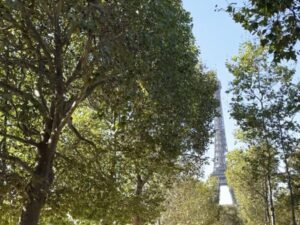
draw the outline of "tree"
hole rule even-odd
[[[229,186],[233,188],[238,202],[238,210],[245,224],[250,225],[261,224],[259,225],[270,224],[269,200],[268,199],[269,193],[267,181],[268,182],[269,165],[266,159],[267,149],[263,148],[263,146],[253,146],[245,150],[235,150],[227,154],[227,165],[226,176]],[[273,169],[276,169],[276,163],[273,164]]]
[[[214,225],[242,225],[244,224],[240,218],[239,215],[238,211],[236,206],[232,205],[224,205],[220,206],[219,218],[217,223]]]
[[[283,68],[285,74],[282,79],[278,82],[280,86],[278,91],[272,97],[273,100],[271,109],[270,110],[274,117],[272,122],[273,134],[275,142],[274,146],[281,151],[281,158],[283,162],[285,169],[285,175],[283,180],[287,185],[289,192],[291,211],[291,217],[294,225],[297,224],[296,220],[297,201],[296,203],[295,187],[293,186],[294,180],[292,173],[292,164],[291,166],[292,157],[296,150],[299,145],[299,139],[297,136],[300,130],[300,126],[298,122],[293,118],[298,114],[299,110],[300,88],[299,84],[295,85],[292,80],[293,74],[285,68]]]
[[[165,211],[162,213],[161,218],[162,224],[171,225],[179,225],[183,224],[192,225],[210,224],[215,225],[242,225],[242,222],[239,217],[235,206],[220,206],[218,203],[218,198],[217,181],[213,178],[212,178],[205,182],[196,180],[191,178],[185,177],[184,179],[176,182],[168,193],[165,205]]]
[[[296,204],[298,204],[298,206],[296,206],[297,211],[296,213],[297,223],[300,224],[300,209],[299,205],[300,199],[300,184],[299,180],[300,176],[300,155],[299,144],[296,149],[291,156],[289,160],[290,162],[291,169],[292,179],[291,179],[293,183],[292,184],[294,188],[294,196]],[[290,201],[290,198],[289,199]]]
[[[271,1],[249,0],[240,5],[233,3],[229,4],[226,10],[233,18],[235,22],[239,23],[247,30],[255,34],[259,37],[262,46],[270,46],[269,51],[270,53],[274,53],[274,60],[278,62],[283,59],[291,59],[296,60],[297,55],[300,51],[296,45],[300,38],[300,31],[298,23],[299,23],[300,4],[298,0],[278,1]]]
[[[9,189],[4,195],[7,199],[19,202],[21,196],[24,200],[20,224],[37,224],[43,207],[52,192],[57,190],[53,188],[54,176],[59,167],[63,167],[58,158],[68,159],[61,147],[65,141],[63,137],[67,125],[77,138],[84,142],[89,142],[74,125],[73,115],[95,91],[99,93],[99,103],[112,101],[114,106],[118,105],[130,107],[128,99],[138,87],[139,93],[150,97],[152,106],[158,104],[155,113],[164,112],[156,122],[163,122],[157,132],[168,131],[161,141],[162,145],[167,147],[166,155],[171,154],[180,155],[181,149],[172,148],[184,143],[190,143],[189,147],[202,152],[206,145],[209,134],[210,122],[214,108],[213,98],[214,82],[208,83],[213,80],[199,75],[195,66],[198,61],[191,34],[190,19],[187,13],[183,11],[179,1],[150,2],[144,1],[59,1],[21,1],[5,1],[0,3],[1,30],[0,35],[0,77],[1,101],[6,102],[1,109],[1,133],[6,147],[1,149],[2,165],[9,169],[5,174],[12,174],[13,180],[18,180],[18,184],[14,183],[20,189]],[[172,133],[176,136],[177,132],[182,136],[173,144],[166,140]],[[195,102],[195,94],[195,90],[199,96],[209,96],[206,101]],[[128,114],[120,113],[119,108],[106,113],[116,112],[127,119]],[[141,110],[143,101],[137,102],[133,105]],[[190,111],[184,111],[183,107],[187,105],[193,103]],[[201,116],[194,118],[190,116],[202,110]],[[141,122],[135,132],[140,131],[143,127]],[[93,183],[93,179],[87,179],[87,184]],[[9,129],[5,125],[5,121],[9,121]],[[91,174],[88,169],[84,175]],[[101,150],[108,146],[101,146]],[[199,133],[203,138],[199,139]]]
[[[206,224],[215,224],[218,220],[219,211],[219,207],[217,201],[217,192],[216,181],[212,180],[206,183],[190,179],[191,180],[182,181],[175,184],[173,188],[169,193],[166,202],[166,211],[162,215],[162,223],[168,225],[174,225],[185,224],[189,225]]]
[[[232,115],[236,120],[242,131],[246,132],[248,142],[255,145],[263,143],[269,150],[269,159],[270,163],[275,157],[283,162],[285,169],[286,182],[290,191],[291,217],[291,221],[296,225],[296,219],[295,214],[296,206],[293,195],[292,177],[290,171],[290,165],[288,160],[297,147],[298,143],[297,133],[299,132],[299,125],[294,119],[295,115],[299,112],[299,84],[293,83],[292,79],[295,71],[291,70],[286,67],[269,62],[266,48],[258,47],[248,42],[244,45],[245,49],[239,56],[234,58],[232,63],[228,63],[229,70],[235,77],[231,85],[231,92],[235,95],[232,99]],[[273,221],[275,221],[275,211],[273,206],[271,182],[271,176],[269,182],[269,193],[270,203]],[[272,153],[274,149],[276,154]]]
[[[294,176],[294,179],[292,179],[294,183],[295,189],[295,193],[298,200],[300,197],[300,188],[299,190],[300,184],[299,180],[300,176],[300,150],[298,146],[297,148],[290,158],[290,162],[292,170],[292,176]]]
[[[278,214],[279,216],[279,223],[284,225],[286,224],[290,224],[289,219],[290,221],[291,210],[292,212],[291,198],[289,188],[285,187],[282,187],[278,190],[276,202]],[[297,149],[292,155],[289,159],[290,169],[291,174],[293,178],[292,180],[293,190],[294,190],[293,197],[296,204],[300,203],[299,202],[299,186],[299,177],[300,173],[299,168],[299,149]],[[299,207],[295,206],[296,209],[295,214],[296,214],[297,222],[299,225],[300,212]],[[284,175],[281,179],[285,182],[286,182],[286,178]]]
[[[251,146],[250,148],[239,150],[235,150],[227,154],[228,159],[226,175],[229,185],[233,187],[238,201],[238,211],[245,224],[269,224],[269,219],[267,213],[268,210],[266,198],[267,193],[266,182],[265,162],[262,150],[260,146]],[[289,189],[285,186],[279,184],[274,193],[274,204],[276,212],[278,224],[286,225],[291,224],[291,216],[292,206],[290,202],[290,198]],[[280,183],[280,177],[275,177],[274,183]],[[299,217],[299,208],[295,214]],[[295,200],[297,200],[299,196],[294,195]]]
[[[269,88],[270,84],[269,75],[270,71],[266,56],[267,55],[262,53],[264,52],[263,48],[258,48],[250,43],[244,44],[245,50],[241,52],[239,57],[235,57],[232,64],[228,63],[227,66],[230,72],[234,75],[234,79],[231,83],[231,87],[230,91],[234,94],[231,105],[232,109],[231,114],[241,128],[248,136],[247,140],[253,143],[258,144],[263,143],[266,147],[267,152],[266,159],[268,163],[267,176],[268,200],[268,204],[270,215],[270,220],[272,225],[276,225],[276,220],[273,197],[274,188],[272,184],[273,168],[271,163],[276,155],[273,151],[271,144],[272,141],[270,137],[269,127],[267,125],[269,121],[271,121],[270,115],[268,112],[268,102],[265,97],[270,94],[273,90]]]
[[[204,118],[200,111],[203,106],[195,106],[199,103],[207,105],[207,97],[200,94],[203,83],[207,82],[208,87],[214,83],[213,77],[198,74],[200,80],[186,77],[185,80],[190,79],[194,80],[190,89],[195,95],[191,95],[187,105],[174,106],[152,101],[150,95],[144,94],[138,83],[133,95],[123,103],[111,101],[96,105],[92,109],[88,102],[85,108],[80,109],[73,115],[73,123],[83,137],[88,137],[97,147],[96,149],[82,139],[76,141],[77,137],[71,133],[61,139],[67,140],[61,147],[66,150],[61,150],[66,158],[71,161],[70,166],[63,167],[64,172],[57,172],[64,175],[56,180],[59,196],[54,193],[52,202],[64,206],[64,212],[68,211],[75,219],[83,220],[88,218],[95,223],[100,220],[107,224],[118,222],[122,224],[129,223],[133,220],[135,224],[150,222],[157,218],[162,208],[162,203],[167,188],[173,180],[175,175],[183,171],[190,170],[193,158],[199,159],[196,163],[200,165],[204,151],[207,147],[200,145],[197,149],[192,137],[189,133],[191,129],[195,132],[209,132],[209,129],[200,129],[197,119]],[[206,137],[199,138],[199,135],[195,135],[195,141],[203,143],[207,142]],[[177,95],[176,101],[186,98],[188,92],[181,92],[183,95]],[[59,215],[59,208],[50,204],[46,207],[53,207],[54,214]],[[80,170],[68,169],[78,164]],[[64,199],[58,199],[65,188]],[[93,101],[97,98],[97,94],[93,94]],[[66,184],[65,180],[70,178],[70,182]],[[74,179],[75,175],[83,178]],[[77,151],[69,151],[70,147]],[[211,95],[215,89],[211,88]],[[169,110],[174,111],[172,116]],[[176,111],[181,111],[180,116]],[[98,188],[93,188],[93,183]],[[143,86],[144,92],[147,87]],[[212,114],[207,114],[212,118]],[[191,108],[191,110],[182,110]],[[178,91],[182,88],[178,87]]]
[[[122,43],[125,38],[125,30],[116,30],[116,26],[120,25],[121,21],[103,20],[102,17],[112,19],[114,4],[100,4],[96,2],[85,2],[40,1],[14,2],[6,1],[1,3],[1,51],[7,55],[1,54],[1,81],[2,97],[6,99],[9,107],[2,108],[2,113],[7,117],[11,124],[11,129],[8,133],[0,132],[3,136],[15,141],[24,151],[20,152],[13,150],[0,156],[13,164],[17,164],[30,175],[29,181],[26,190],[26,195],[20,224],[37,224],[41,208],[45,203],[49,190],[54,178],[53,169],[53,162],[62,130],[67,123],[71,123],[71,115],[77,109],[79,105],[93,90],[96,86],[102,83],[110,83],[117,78],[116,74],[120,74],[121,68],[117,61],[122,61],[120,52],[127,50],[129,56],[129,49]],[[108,46],[119,47],[117,52]],[[8,68],[9,74],[5,74],[4,68]],[[106,45],[101,44],[106,41]]]

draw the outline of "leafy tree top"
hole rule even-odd
[[[263,46],[270,46],[269,51],[274,54],[274,60],[278,62],[283,59],[291,60],[296,60],[299,50],[296,44],[297,44],[300,38],[300,29],[299,25],[300,19],[299,15],[300,11],[300,2],[297,0],[287,0],[283,1],[279,0],[269,0],[265,1],[257,0],[247,0],[242,4],[232,3],[227,6],[226,10],[233,18],[236,22],[241,24],[245,29],[258,36]]]

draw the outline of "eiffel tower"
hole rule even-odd
[[[225,175],[226,167],[225,153],[227,152],[227,145],[225,131],[221,99],[221,84],[219,80],[218,81],[218,89],[215,94],[215,98],[219,101],[219,106],[217,109],[218,114],[219,114],[217,118],[216,116],[214,120],[215,130],[214,151],[214,162],[213,171],[211,175],[212,176],[216,177],[218,180],[218,201],[219,203],[221,186],[228,186],[227,183]],[[229,189],[233,205],[234,204],[236,204],[234,194],[232,189]]]

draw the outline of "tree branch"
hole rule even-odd
[[[20,142],[24,144],[30,145],[36,147],[38,147],[38,143],[30,139],[27,140],[17,136],[9,134],[3,133],[5,132],[0,131],[0,135],[1,135],[10,139],[12,139]]]
[[[31,37],[32,37],[40,44],[44,51],[46,55],[50,62],[52,60],[51,53],[51,49],[49,49],[40,35],[37,31],[29,18],[30,18],[29,15],[31,14],[24,12],[25,8],[23,4],[22,11],[22,16],[25,21],[26,27],[22,24],[19,24],[13,16],[8,10],[5,11],[7,19],[7,21],[11,22],[14,26],[20,30],[30,42],[31,47],[32,46],[32,42],[30,38]],[[30,30],[33,35],[29,35],[29,33]],[[20,2],[19,0],[18,2],[22,4],[21,0]],[[4,5],[3,8],[5,8]]]
[[[87,62],[88,55],[90,51],[91,47],[92,40],[92,36],[90,35],[89,35],[87,40],[86,41],[82,54],[79,60],[78,61],[76,66],[69,79],[67,80],[66,85],[67,87],[76,79],[79,74],[79,73],[85,66]]]
[[[11,91],[20,97],[24,99],[28,99],[30,101],[39,109],[42,114],[47,115],[48,111],[48,109],[46,108],[44,108],[43,104],[42,104],[36,99],[31,95],[23,91],[2,81],[0,81],[0,87],[1,87],[10,91]]]
[[[46,55],[49,60],[49,62],[52,58],[51,55],[52,49],[49,49],[50,46],[45,43],[41,36],[35,28],[28,16],[24,15],[25,22],[27,26],[27,28],[31,31],[33,35],[32,35],[34,39],[38,42],[44,51]],[[24,28],[22,31],[25,33]]]
[[[95,143],[87,139],[80,134],[80,133],[75,127],[72,122],[72,120],[71,118],[68,122],[68,125],[70,129],[77,137],[78,138],[83,141],[87,143],[95,148],[96,148],[96,147]]]
[[[9,155],[10,154],[0,152],[0,158],[8,160],[18,165],[29,173],[32,174],[34,173],[33,169],[25,162],[19,158],[15,156]]]

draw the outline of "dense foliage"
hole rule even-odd
[[[216,104],[213,95],[216,86],[213,73],[205,72],[198,59],[198,52],[194,45],[189,14],[183,10],[180,1],[126,1],[122,0],[108,1],[47,1],[7,1],[0,2],[0,89],[1,93],[0,122],[1,148],[0,152],[1,166],[1,223],[16,224],[18,219],[21,224],[72,224],[74,219],[83,224],[142,223],[153,221],[159,214],[165,190],[174,175],[198,170],[194,165],[201,165],[203,154],[207,146]]]
[[[252,147],[246,151],[238,150],[233,151],[229,153],[227,157],[228,161],[226,175],[229,184],[233,189],[238,202],[239,212],[245,224],[249,225],[260,224],[258,225],[269,224],[270,220],[268,194],[269,194],[267,182],[268,180],[268,166],[265,159],[266,149]]]
[[[217,180],[213,179],[203,182],[191,178],[187,178],[174,184],[172,189],[168,193],[165,205],[165,212],[162,213],[161,223],[167,225],[180,225],[178,224],[195,225],[207,224],[216,225],[243,225],[237,213],[235,206],[225,205],[221,207],[218,203],[218,194]]]
[[[248,0],[240,4],[234,3],[229,4],[226,10],[233,18],[235,22],[239,23],[247,30],[259,37],[262,46],[269,46],[269,52],[274,54],[275,61],[279,61],[282,59],[291,59],[295,60],[299,51],[297,44],[300,38],[300,29],[299,25],[300,19],[299,15],[300,13],[300,2],[297,0],[286,0],[282,1],[278,0],[272,1]]]
[[[293,157],[296,153],[299,145],[299,139],[300,125],[296,118],[299,114],[300,84],[293,80],[294,71],[285,66],[272,63],[268,58],[267,49],[250,43],[246,43],[241,47],[240,55],[227,64],[229,70],[234,76],[230,90],[233,94],[231,106],[232,106],[231,114],[236,120],[241,130],[241,135],[242,141],[251,147],[248,154],[253,155],[253,159],[249,160],[243,160],[251,165],[248,172],[242,176],[242,168],[236,167],[228,167],[234,171],[231,180],[235,186],[236,182],[233,180],[234,175],[240,174],[246,183],[251,183],[254,185],[252,191],[257,189],[254,184],[260,185],[261,196],[265,199],[265,221],[260,223],[276,224],[276,218],[281,218],[277,215],[275,204],[276,198],[275,193],[283,182],[287,186],[286,191],[288,195],[290,208],[290,217],[286,218],[289,223],[297,225],[297,212],[299,204],[299,200],[295,193],[297,188],[295,178],[295,172],[292,163]],[[244,157],[240,155],[241,164]],[[255,176],[254,181],[251,176]],[[238,186],[243,185],[239,182]],[[260,182],[254,182],[255,179]],[[264,201],[261,197],[260,201]],[[242,192],[246,190],[241,189]]]

